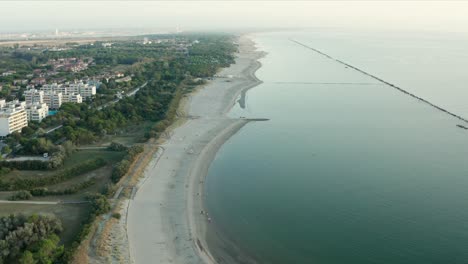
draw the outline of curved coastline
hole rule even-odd
[[[191,95],[185,107],[186,122],[172,131],[169,138],[162,144],[164,151],[155,156],[145,172],[144,179],[140,182],[138,191],[129,206],[127,228],[132,263],[217,263],[221,253],[207,244],[207,235],[212,233],[204,205],[204,181],[211,163],[222,145],[246,124],[253,120],[230,118],[226,115],[240,97],[245,96],[245,92],[261,83],[254,73],[262,66],[258,60],[265,54],[255,50],[254,43],[248,36],[240,36],[239,41],[239,51],[235,64],[221,71],[218,77]],[[222,78],[229,75],[233,75],[233,79]]]

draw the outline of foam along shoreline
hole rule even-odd
[[[127,228],[131,258],[133,263],[217,263],[207,244],[207,234],[209,230],[208,216],[200,212],[206,212],[203,205],[204,195],[204,181],[211,163],[220,147],[227,140],[249,122],[254,120],[228,118],[226,114],[245,91],[261,83],[255,76],[255,72],[261,65],[257,60],[264,54],[255,50],[254,43],[247,36],[241,36],[239,40],[239,52],[236,59],[236,63],[220,72],[219,76],[235,76],[228,82],[223,78],[216,78],[211,82],[190,95],[184,109],[188,116],[194,116],[198,118],[189,119],[182,125],[171,131],[170,136],[161,147],[165,150],[156,155],[148,166],[134,198],[130,203],[128,211]]]

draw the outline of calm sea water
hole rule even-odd
[[[288,39],[293,38],[348,62],[463,116],[468,116],[468,77],[465,73],[468,56],[468,38],[458,35],[393,33],[389,34],[348,32],[303,32],[262,34],[255,37],[260,48],[268,52],[257,75],[264,83],[247,92],[247,109],[234,108],[231,115],[271,118],[268,122],[250,123],[222,147],[210,169],[206,185],[207,205],[215,222],[227,236],[264,263],[316,263],[320,264],[367,263],[403,264],[434,263],[468,263],[468,131],[455,127],[462,122],[393,89],[296,44]]]

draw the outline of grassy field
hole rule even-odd
[[[66,189],[92,179],[96,182],[93,185],[81,190],[75,194],[65,195],[52,195],[40,197],[35,197],[31,200],[43,201],[56,200],[68,200],[66,201],[84,200],[88,194],[96,193],[100,193],[103,191],[107,184],[111,183],[110,179],[112,171],[112,165],[108,165],[98,169],[82,175],[78,176],[66,181],[62,182],[58,184],[47,186],[47,190],[56,191]]]
[[[54,215],[59,218],[62,222],[63,228],[64,229],[60,236],[62,241],[65,245],[69,245],[73,240],[76,235],[80,230],[81,224],[86,218],[88,214],[90,209],[90,205],[86,204],[72,205],[63,204],[53,205],[41,205],[19,204],[0,204],[0,215],[3,216],[13,214],[22,214],[29,215],[40,212],[41,214],[45,214]]]
[[[102,192],[111,181],[112,166],[123,158],[126,152],[120,152],[103,150],[97,149],[99,150],[79,150],[69,157],[61,170],[75,166],[92,159],[98,158],[102,158],[107,161],[107,165],[92,171],[79,175],[73,177],[57,184],[46,186],[48,190],[55,191],[62,191],[73,187],[90,180],[94,180],[94,184],[73,194],[65,195],[54,195],[34,197],[32,200],[39,201],[53,201],[64,200],[69,201],[84,200],[88,194],[97,193]],[[50,176],[56,173],[60,172],[60,170],[54,171],[21,171],[15,170],[1,177],[2,180],[13,180],[19,178],[25,179]],[[7,200],[16,192],[0,192],[0,200]]]
[[[123,129],[117,133],[113,135],[108,135],[102,138],[100,141],[95,144],[87,146],[81,146],[84,148],[89,147],[104,146],[108,146],[112,142],[116,142],[127,146],[131,146],[137,143],[142,143],[146,141],[144,138],[145,132],[149,131],[155,123],[153,122],[145,121],[135,125],[127,127]]]
[[[46,186],[49,191],[61,191],[75,187],[92,179],[94,184],[69,195],[54,195],[33,197],[32,201],[81,201],[85,200],[88,194],[101,193],[107,185],[111,183],[111,177],[113,165],[121,160],[126,155],[126,151],[109,151],[101,145],[96,144],[91,146],[84,146],[68,157],[61,168],[57,170],[47,171],[26,171],[14,170],[0,176],[3,181],[19,179],[32,179],[40,177],[47,177],[97,158],[101,158],[105,160],[107,164],[97,169],[80,175],[76,175],[64,181],[57,184]],[[60,235],[62,241],[67,247],[71,244],[76,236],[81,230],[83,221],[87,219],[91,209],[90,204],[58,204],[54,205],[24,204],[18,204],[0,203],[0,215],[19,214],[23,214],[30,215],[36,213],[54,215],[59,218],[62,222],[64,230]],[[107,145],[114,141],[129,146],[133,145],[141,140],[151,123],[147,122],[134,127],[116,135],[106,137]],[[15,193],[13,192],[0,192],[0,200],[7,200]]]
[[[109,151],[104,149],[93,149],[89,150],[87,149],[85,150],[79,150],[74,153],[68,158],[66,160],[63,167],[65,169],[70,167],[92,159],[99,158],[101,158],[105,160],[109,163],[114,163],[120,161],[125,154],[124,152]]]

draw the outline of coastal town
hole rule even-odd
[[[110,243],[105,232],[97,227],[116,228],[121,227],[122,206],[135,196],[138,181],[147,165],[160,150],[159,145],[167,128],[180,118],[179,105],[190,92],[214,77],[220,69],[233,63],[236,47],[231,36],[195,34],[171,34],[167,35],[151,35],[88,40],[79,43],[72,39],[44,43],[38,42],[0,44],[0,212],[0,222],[15,221],[19,223],[29,223],[28,215],[40,215],[42,225],[51,225],[51,231],[37,237],[41,241],[50,241],[53,249],[45,257],[49,263],[88,263],[91,259],[102,263],[105,258],[116,257],[117,252],[97,251],[96,243]],[[17,259],[38,258],[40,249],[25,241],[17,251],[11,251],[14,242],[4,243],[0,236],[0,263],[16,263]],[[88,256],[86,262],[75,262],[84,254]],[[121,243],[118,239],[111,243]]]
[[[97,74],[91,77],[86,77],[69,81],[64,77],[53,77],[63,73],[73,74],[88,69],[88,65],[93,65],[93,58],[80,59],[74,58],[60,58],[56,59],[50,59],[47,63],[40,65],[40,68],[34,69],[31,73],[21,74],[13,70],[9,70],[5,71],[0,74],[0,95],[11,100],[0,99],[0,138],[8,135],[14,132],[21,132],[22,128],[26,127],[28,122],[40,122],[49,115],[54,115],[60,108],[63,103],[74,103],[79,104],[85,101],[91,101],[96,95],[96,93],[103,81],[107,83],[111,80],[116,83],[130,82],[132,80],[131,76],[126,76],[121,72]],[[120,91],[115,95],[120,97]]]
[[[132,82],[132,75],[121,71],[114,71],[108,68],[104,70],[94,70],[98,68],[93,57],[65,57],[55,56],[55,53],[66,53],[80,48],[79,44],[68,44],[39,46],[35,44],[31,46],[14,44],[13,47],[3,47],[3,53],[11,52],[20,64],[12,66],[18,66],[21,70],[11,69],[12,64],[4,65],[0,69],[0,138],[4,138],[8,135],[17,132],[21,134],[21,130],[31,122],[39,123],[49,115],[56,115],[63,103],[72,103],[79,104],[92,101],[104,97],[107,102],[122,98],[131,85],[135,87],[142,83]],[[162,38],[151,40],[147,37],[129,42],[139,45],[147,45],[160,46],[179,54],[187,54],[190,46],[198,43],[198,39],[190,43],[183,40],[177,40],[173,38]],[[51,58],[41,64],[37,63],[37,57],[30,54],[46,54],[52,54]],[[96,47],[111,51],[113,42],[96,42]],[[30,59],[29,72],[24,69],[23,55]],[[123,62],[123,64],[131,64],[136,60],[132,58],[131,62]],[[91,75],[85,71],[92,67]],[[104,82],[104,89],[99,89]],[[87,45],[93,47],[94,42]],[[120,66],[120,70],[125,69]],[[109,91],[109,87],[114,91]]]

